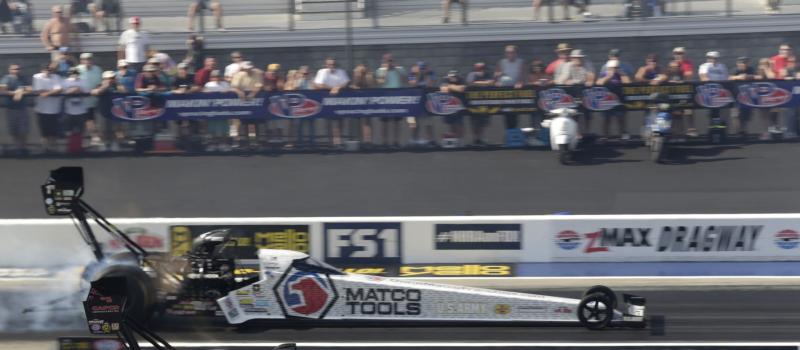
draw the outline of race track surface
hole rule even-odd
[[[647,297],[649,315],[660,315],[664,317],[663,327],[656,326],[649,329],[609,329],[601,331],[590,331],[580,327],[535,325],[493,326],[396,326],[374,325],[367,327],[306,327],[269,324],[255,324],[238,329],[218,323],[195,321],[187,322],[181,319],[163,321],[158,333],[171,342],[419,342],[652,342],[784,342],[797,341],[800,328],[800,304],[796,303],[797,288],[765,288],[751,289],[671,290],[667,291],[641,290],[616,291],[633,293]],[[0,342],[54,339],[59,336],[86,336],[83,329],[70,332],[0,333]],[[544,294],[571,297],[579,297],[581,290],[538,291]]]
[[[796,174],[800,173],[800,143],[746,144],[679,146],[671,153],[671,164],[651,164],[646,148],[636,145],[613,147],[597,147],[581,157],[575,166],[563,166],[557,163],[555,153],[542,150],[508,150],[375,153],[363,154],[297,154],[242,156],[152,157],[130,157],[79,159],[0,159],[0,192],[4,197],[0,204],[0,217],[9,218],[45,217],[39,189],[50,169],[65,165],[83,165],[86,169],[86,200],[109,217],[219,217],[481,215],[546,214],[565,212],[576,214],[697,213],[770,213],[797,212],[800,187]]]

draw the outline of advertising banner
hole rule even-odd
[[[170,252],[172,256],[182,256],[191,250],[193,240],[204,233],[220,229],[226,229],[230,230],[232,240],[236,240],[234,244],[225,248],[227,255],[237,259],[247,259],[254,260],[258,259],[257,249],[282,249],[298,251],[305,253],[310,253],[310,231],[308,225],[176,225],[168,227],[171,239]]]
[[[466,101],[466,107],[470,114],[475,115],[491,115],[509,113],[517,114],[534,112],[537,110],[536,91],[532,88],[526,88],[516,89],[509,87],[470,87],[464,94]]]
[[[440,250],[521,250],[522,231],[520,224],[436,224],[435,229],[435,249]]]

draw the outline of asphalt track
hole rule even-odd
[[[672,342],[797,342],[800,333],[800,304],[796,303],[797,287],[785,288],[761,287],[761,289],[743,288],[718,288],[698,290],[617,290],[646,296],[649,314],[663,316],[663,325],[642,329],[608,329],[601,331],[591,331],[575,326],[522,325],[412,326],[391,326],[379,324],[357,327],[344,326],[322,327],[308,327],[270,323],[252,324],[244,327],[236,328],[212,322],[173,320],[163,321],[157,332],[170,342],[240,343],[259,342],[472,342],[574,342],[578,343],[647,342],[667,343]],[[84,330],[71,331],[0,334],[0,344],[36,340],[43,343],[61,336],[86,336]],[[581,290],[559,290],[537,291],[545,294],[579,298]]]
[[[578,214],[709,213],[774,213],[797,212],[800,184],[796,174],[800,173],[800,143],[770,143],[766,144],[744,144],[677,146],[671,154],[671,164],[655,164],[649,161],[647,150],[639,145],[596,147],[582,156],[574,167],[557,164],[555,153],[543,150],[466,150],[429,152],[297,154],[242,156],[210,156],[31,159],[0,159],[0,194],[0,218],[30,218],[45,217],[39,189],[50,169],[66,165],[80,165],[85,167],[87,201],[109,217],[233,217],[475,215],[549,214],[563,212]]]

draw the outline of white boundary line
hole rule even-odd
[[[300,342],[296,344],[298,348],[307,347],[425,347],[462,347],[466,348],[485,347],[584,347],[588,348],[604,346],[625,347],[645,347],[670,346],[674,347],[691,346],[738,347],[780,346],[800,348],[800,343],[792,342],[638,342],[624,342],[608,343],[604,342],[590,343],[567,343],[545,342]],[[274,347],[288,342],[174,342],[169,344],[175,347]],[[149,344],[145,344],[141,347],[153,347]]]

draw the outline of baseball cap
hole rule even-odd
[[[155,66],[150,64],[145,64],[143,68],[143,71],[148,72],[156,71],[158,70]]]
[[[241,64],[241,68],[244,69],[252,69],[253,67],[253,65],[251,61],[243,61]]]
[[[674,53],[685,53],[685,48],[683,47],[676,47],[671,51]]]
[[[184,62],[179,62],[177,66],[178,69],[188,69],[189,66],[188,63]]]
[[[749,61],[749,57],[745,56],[741,56],[737,58],[737,62],[747,62]]]
[[[614,48],[609,51],[608,56],[617,57],[620,55],[621,51],[618,49]]]
[[[718,58],[720,57],[720,53],[717,51],[709,51],[708,53],[707,51],[706,57],[713,58]]]
[[[102,74],[102,78],[105,79],[109,79],[115,77],[116,75],[114,71],[104,71]]]
[[[272,71],[276,71],[280,70],[281,66],[280,64],[276,63],[272,63],[267,66],[267,70]]]
[[[583,50],[577,49],[571,51],[570,56],[571,57],[577,58],[581,58],[585,57],[585,56],[582,51]]]
[[[80,54],[80,59],[91,59],[93,58],[93,54],[88,52],[87,52]]]
[[[134,24],[139,24],[141,22],[140,17],[136,16],[134,16],[129,19],[129,23]]]
[[[606,67],[609,68],[618,68],[619,66],[619,61],[617,60],[609,60],[608,62],[607,60]]]
[[[127,67],[128,65],[127,61],[123,59],[121,59],[117,61],[117,67]]]
[[[572,50],[567,43],[559,43],[555,51],[557,52],[564,51],[570,51]]]
[[[458,70],[453,69],[448,71],[448,75],[446,76],[451,77],[458,76],[459,72]]]
[[[147,60],[148,65],[149,64],[161,64],[161,62],[158,58],[154,57],[152,57]]]

